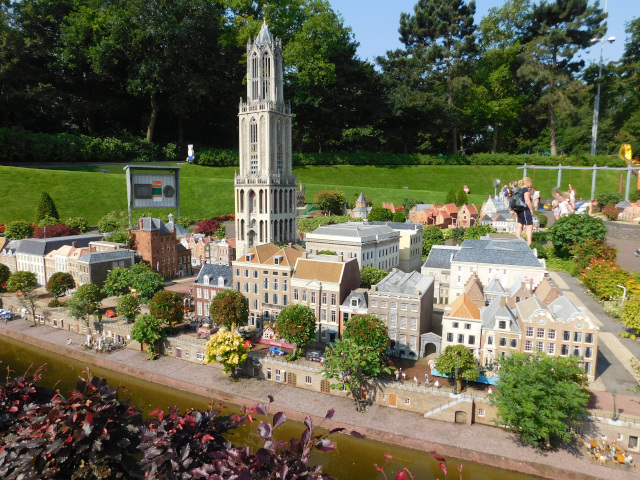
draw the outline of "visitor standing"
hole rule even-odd
[[[464,193],[468,195],[470,190],[469,189],[467,185],[465,184],[463,188],[463,191],[466,192]]]
[[[531,196],[532,181],[530,177],[524,177],[517,185],[522,189],[516,194],[521,196],[521,200],[520,204],[525,206],[516,207],[517,220],[517,224],[515,233],[517,238],[520,238],[524,228],[527,244],[531,246],[533,229],[533,208]]]

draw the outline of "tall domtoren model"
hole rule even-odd
[[[241,101],[239,107],[239,173],[234,177],[235,199],[237,254],[242,255],[255,246],[270,242],[281,244],[296,241],[296,178],[292,173],[291,144],[291,107],[284,102],[283,88],[282,44],[280,39],[274,39],[265,21],[254,43],[247,42],[247,102]]]

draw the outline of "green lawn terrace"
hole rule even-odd
[[[372,200],[374,206],[382,206],[383,201],[400,205],[407,196],[427,203],[443,204],[448,190],[453,189],[457,193],[465,184],[470,188],[469,202],[479,206],[495,191],[491,183],[497,178],[504,184],[522,177],[522,171],[515,166],[439,165],[435,166],[427,165],[405,166],[401,165],[369,166],[338,165],[334,166],[299,166],[294,168],[294,174],[306,187],[306,201],[311,203],[318,190],[340,188],[349,200],[354,193],[362,192]],[[20,219],[32,221],[42,191],[47,191],[53,198],[62,220],[74,216],[85,217],[92,226],[103,216],[113,210],[125,211],[127,207],[125,174],[122,164],[104,165],[79,165],[50,168],[27,168],[0,166],[0,181],[6,191],[0,215],[0,224]],[[178,162],[181,167],[181,215],[196,218],[209,218],[234,211],[233,188],[235,167],[207,167]],[[575,187],[579,198],[588,198],[591,190],[591,172],[563,172],[561,188],[566,189],[569,182]],[[556,172],[550,171],[529,171],[535,187],[541,190],[543,199],[549,198],[557,180]],[[605,171],[598,174],[596,191],[618,192],[620,173]],[[155,216],[164,215],[170,212],[157,209],[150,212]]]

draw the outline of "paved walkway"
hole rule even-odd
[[[616,467],[606,467],[595,464],[585,457],[584,450],[573,446],[554,452],[540,452],[532,448],[520,445],[509,433],[501,429],[477,424],[466,426],[426,419],[417,414],[373,405],[366,414],[357,414],[352,400],[341,396],[327,395],[254,378],[244,379],[240,382],[230,382],[228,377],[223,377],[220,369],[167,357],[152,362],[146,361],[146,354],[129,349],[118,350],[106,356],[80,350],[79,346],[84,336],[47,327],[31,327],[31,322],[16,320],[0,326],[0,334],[38,344],[42,348],[71,356],[106,368],[208,397],[227,398],[233,403],[249,405],[266,401],[268,394],[276,398],[273,408],[284,411],[291,419],[302,419],[306,414],[321,420],[328,409],[335,408],[336,412],[333,421],[323,423],[326,427],[342,426],[359,431],[369,438],[422,451],[436,450],[443,455],[556,479],[601,479],[640,478],[640,468],[629,472]],[[70,346],[65,342],[70,336],[74,343]]]

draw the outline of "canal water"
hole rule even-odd
[[[345,435],[333,435],[332,439],[338,448],[327,454],[316,453],[312,459],[313,464],[323,464],[323,471],[343,480],[380,480],[395,478],[395,473],[403,467],[409,468],[416,475],[416,480],[445,479],[438,463],[430,454]],[[0,378],[5,378],[7,365],[19,375],[32,365],[37,367],[46,363],[46,368],[42,373],[42,384],[51,388],[55,383],[63,394],[74,388],[77,380],[87,368],[86,364],[4,337],[0,337]],[[97,367],[91,367],[91,374],[106,378],[111,386],[125,386],[127,391],[119,396],[123,399],[128,399],[145,413],[160,407],[166,411],[169,406],[177,406],[183,411],[190,407],[202,410],[207,409],[211,399],[173,389]],[[459,474],[456,465],[463,465],[461,479],[484,480],[532,480],[539,477],[529,476],[459,460],[447,458],[448,479],[459,479]],[[247,444],[253,447],[260,446],[260,440],[256,432],[256,424],[235,430],[229,439],[235,444]],[[275,431],[282,440],[302,433],[303,427],[300,423],[289,421]],[[385,464],[385,454],[392,454],[393,460],[386,462],[385,469],[386,476],[375,469],[374,464]],[[229,412],[239,411],[239,407],[227,404]]]

